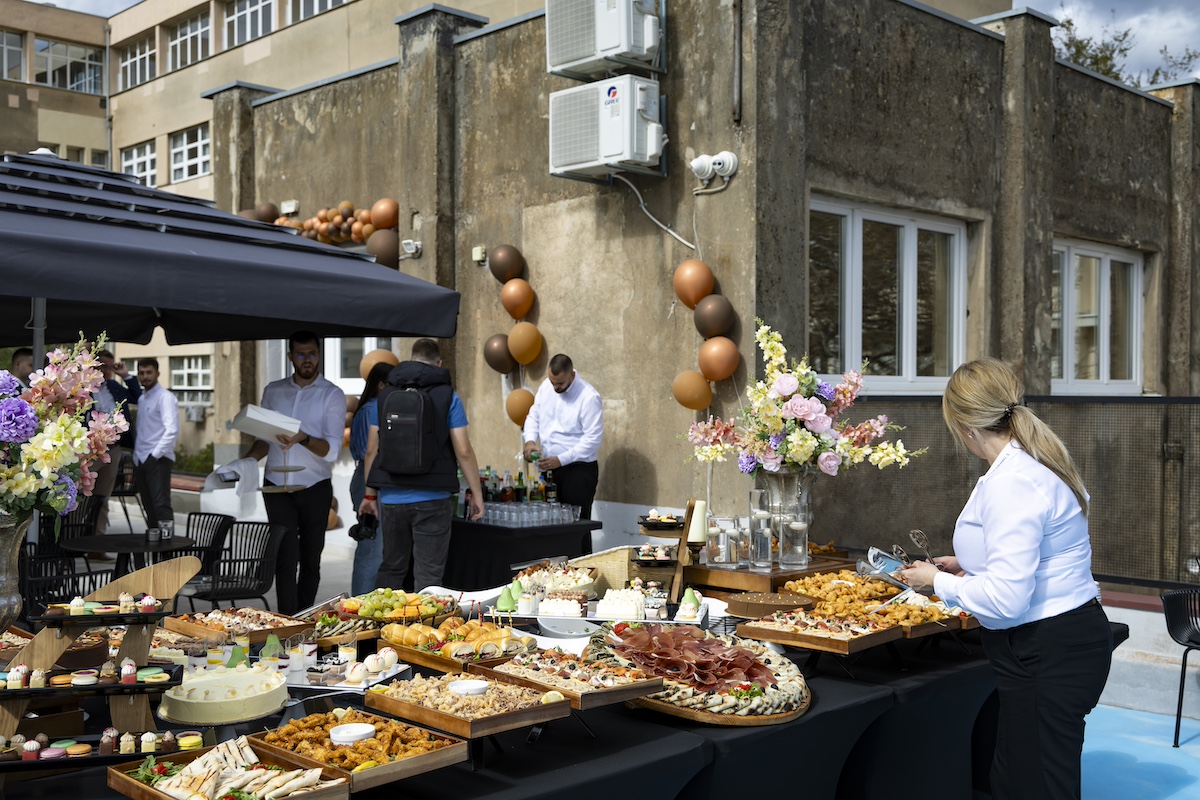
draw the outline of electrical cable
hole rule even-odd
[[[620,174],[613,174],[612,177],[625,183],[632,189],[636,196],[640,207],[647,217],[659,227],[684,245],[693,250],[697,249],[693,244],[684,239],[669,227],[657,219],[647,208],[640,192],[634,184]]]

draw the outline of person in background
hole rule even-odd
[[[129,416],[130,407],[137,403],[142,393],[142,388],[136,376],[129,373],[123,361],[118,363],[111,351],[101,350],[97,355],[104,381],[93,395],[97,410],[110,414],[119,407]],[[117,479],[122,458],[133,450],[135,439],[132,425],[108,451],[110,462],[97,465],[97,476],[92,496],[99,498],[100,506],[96,524],[96,533],[103,536],[108,530],[108,499],[112,493]],[[108,559],[102,554],[90,554],[89,558]]]
[[[147,527],[155,527],[162,521],[174,521],[171,499],[171,475],[179,429],[177,400],[173,394],[159,383],[159,364],[155,358],[143,358],[138,360],[137,375],[143,393],[137,405],[138,434],[134,449],[135,481],[145,511]]]
[[[320,374],[320,341],[313,332],[298,331],[289,338],[288,357],[294,369],[291,376],[268,384],[264,390],[261,406],[299,420],[301,429],[292,436],[279,435],[273,443],[258,439],[246,455],[257,460],[267,456],[263,498],[269,520],[286,528],[287,532],[277,558],[275,584],[279,611],[284,614],[293,614],[314,604],[319,587],[321,559],[332,501],[332,468],[342,445],[346,404],[344,392]],[[284,467],[290,471],[286,474],[287,485],[304,487],[298,491],[272,492],[267,488],[284,483]]]
[[[948,605],[960,606],[980,619],[984,649],[995,675],[999,696],[999,720],[990,787],[996,800],[1026,800],[1030,798],[1080,798],[1081,760],[1086,715],[1095,707],[1104,688],[1111,664],[1112,634],[1091,569],[1092,552],[1088,530],[1089,497],[1069,453],[1057,435],[1022,403],[1023,389],[1015,373],[1003,362],[988,358],[964,364],[950,378],[943,397],[943,416],[958,444],[989,464],[955,523],[954,555],[914,564],[903,571],[904,582],[918,590],[931,590]]]
[[[350,446],[351,455],[355,462],[355,468],[350,485],[352,506],[356,511],[362,503],[366,488],[365,477],[365,460],[371,426],[378,426],[377,397],[394,365],[387,362],[379,362],[372,367],[367,376],[363,393],[360,397],[351,423]],[[357,541],[353,563],[351,592],[356,596],[368,593],[377,587],[375,582],[382,558],[382,535],[377,532],[374,538]]]
[[[33,352],[31,348],[23,347],[15,350],[12,355],[10,372],[21,384],[24,388],[29,388],[29,380],[33,370]]]
[[[478,464],[468,433],[468,421],[461,399],[451,386],[449,371],[442,367],[438,343],[431,339],[420,339],[413,343],[410,360],[393,367],[378,400],[380,408],[386,407],[386,399],[393,387],[415,385],[428,393],[445,427],[435,431],[441,446],[431,470],[423,474],[397,475],[385,472],[376,462],[380,441],[378,424],[370,426],[365,464],[368,489],[358,510],[360,514],[378,514],[383,545],[382,561],[376,581],[382,588],[402,588],[411,576],[415,589],[441,585],[449,549],[453,503],[450,496],[458,490],[457,468],[461,467],[472,493],[470,517],[477,520],[484,514]]]
[[[581,506],[580,519],[590,519],[592,505],[598,482],[598,457],[603,434],[602,401],[596,389],[577,375],[571,359],[562,353],[550,358],[548,377],[539,388],[524,425],[524,454],[527,461],[540,444],[541,456],[536,463],[541,472],[552,471],[560,503]],[[584,535],[582,547],[584,553],[592,553],[590,532]]]

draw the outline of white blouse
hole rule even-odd
[[[1062,614],[1080,606],[1098,594],[1091,570],[1091,551],[1087,520],[1070,488],[1056,475],[1013,442],[1009,443],[979,480],[957,521],[954,536],[954,550],[965,577],[939,572],[934,583],[934,592],[949,604],[958,605],[976,615],[987,629],[1004,629]]]

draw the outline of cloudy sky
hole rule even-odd
[[[1034,7],[1054,17],[1071,16],[1080,32],[1087,36],[1100,37],[1106,27],[1110,30],[1133,29],[1137,44],[1129,55],[1126,67],[1129,72],[1148,72],[1162,63],[1158,52],[1165,45],[1176,55],[1183,53],[1185,46],[1200,50],[1200,0],[1019,0],[1012,5]],[[52,0],[58,6],[105,16],[109,16],[134,4],[136,0]],[[1200,67],[1195,74],[1200,77]]]

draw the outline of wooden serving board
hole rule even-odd
[[[965,631],[969,630],[973,630],[981,627],[981,623],[977,617],[973,615],[959,616],[961,629]]]
[[[943,633],[947,631],[957,631],[961,629],[960,623],[954,618],[948,618],[941,621],[933,621],[917,625],[901,626],[904,637],[910,639]]]
[[[466,672],[468,664],[477,664],[483,666],[494,666],[508,661],[513,656],[505,656],[468,662],[457,660],[382,638],[377,641],[376,651],[386,647],[391,647],[395,649],[401,661],[414,665],[428,668],[450,674],[456,674]]]
[[[365,696],[365,703],[369,708],[469,739],[474,739],[510,730],[527,727],[570,716],[571,704],[565,699],[495,716],[476,719],[467,719],[395,699],[376,691],[368,691]]]
[[[322,763],[264,741],[265,733],[257,733],[247,737],[253,748],[271,754],[280,759],[287,759],[307,768],[319,767],[337,777],[347,778],[350,794],[465,761],[469,758],[468,743],[460,739],[425,729],[427,735],[441,740],[453,742],[449,746],[427,753],[405,758],[355,773]],[[390,721],[380,717],[376,717],[381,721]],[[300,795],[306,800],[309,795]]]
[[[334,649],[338,647],[341,640],[345,634],[337,636],[317,638],[316,642],[321,649]],[[366,641],[379,639],[381,635],[380,629],[373,629],[369,630],[361,630],[356,632],[356,641]]]
[[[232,635],[232,631],[222,631],[186,621],[179,618],[169,616],[162,621],[162,625],[169,630],[199,638],[203,640],[208,637]],[[270,629],[250,631],[248,637],[251,644],[264,644],[272,633],[282,640],[311,628],[314,624],[299,620],[295,620],[293,624],[286,625]]]
[[[173,800],[170,796],[136,780],[128,774],[138,768],[146,759],[142,756],[136,760],[109,767],[107,771],[107,783],[109,787],[134,800]],[[281,766],[288,770],[304,768],[322,767],[322,778],[328,781],[347,776],[342,771],[305,761],[289,753],[270,748],[250,740],[250,745],[262,763]],[[351,789],[348,781],[333,786],[309,791],[297,796],[309,800],[348,800]],[[208,747],[191,752],[173,752],[165,759],[177,764],[189,763],[212,749]]]
[[[854,653],[902,638],[904,634],[900,626],[891,627],[871,634],[855,637],[849,640],[818,636],[796,631],[782,631],[760,627],[751,622],[738,624],[737,635],[749,639],[773,642],[808,649],[845,655]]]
[[[760,593],[747,593],[731,595],[726,599],[728,613],[736,616],[757,619],[770,615],[776,611],[789,611],[794,609],[811,607],[815,603],[814,599],[806,595],[783,592],[766,594]]]
[[[565,696],[573,709],[584,710],[617,703],[656,693],[663,689],[663,678],[657,677],[637,681],[631,684],[597,689],[590,691],[575,691],[522,676],[513,675],[494,668],[472,664],[468,666],[467,673],[477,674],[489,679],[535,689],[545,692],[553,690],[559,692]]]
[[[750,715],[740,716],[732,714],[721,714],[705,711],[683,708],[664,701],[648,698],[639,698],[626,701],[626,706],[630,708],[643,708],[691,721],[709,725],[743,727],[766,726],[787,723],[804,715],[810,707],[812,694],[811,689],[802,706],[796,710],[782,714],[766,715]]]

